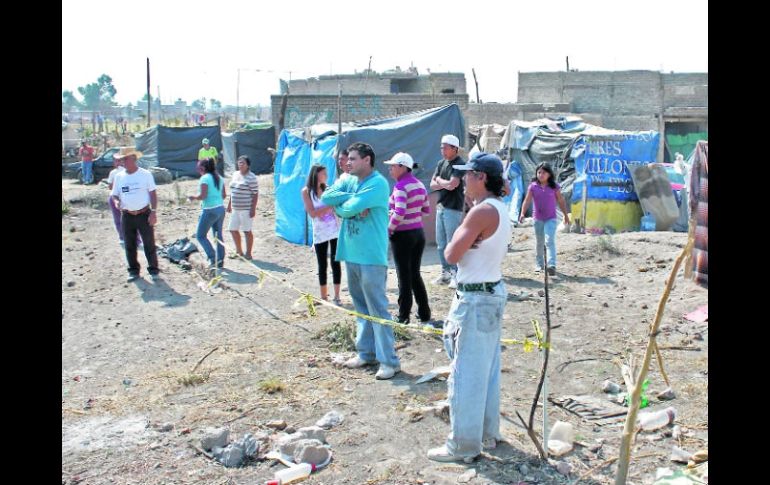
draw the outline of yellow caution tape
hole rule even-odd
[[[266,278],[271,278],[283,286],[290,288],[300,294],[294,305],[305,303],[311,316],[316,316],[315,304],[323,305],[357,318],[361,318],[375,323],[401,329],[410,332],[416,332],[443,336],[443,330],[435,328],[429,325],[424,325],[419,327],[411,326],[391,320],[364,314],[338,306],[325,300],[318,298],[275,276],[256,265],[253,260],[249,260],[238,254],[237,258],[258,268],[259,272],[258,286],[261,290]],[[524,352],[531,352],[536,345],[538,349],[543,349],[547,346],[542,337],[542,333],[536,320],[532,320],[538,342],[529,341],[526,337],[524,341],[513,339],[500,339],[501,343],[507,345],[522,345]],[[221,276],[216,276],[212,281],[221,279]],[[213,238],[219,242],[224,245],[223,241]]]

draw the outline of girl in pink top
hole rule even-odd
[[[565,225],[569,225],[569,220],[566,203],[560,191],[560,186],[556,183],[554,174],[550,166],[546,163],[542,163],[537,166],[536,174],[528,188],[518,222],[522,222],[530,204],[534,201],[533,215],[536,238],[536,272],[542,271],[544,262],[543,245],[547,245],[548,275],[556,275],[556,247],[555,238],[557,223],[556,203],[558,203],[563,215],[563,221]]]

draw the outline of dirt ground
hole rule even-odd
[[[262,484],[284,466],[268,461],[250,461],[243,468],[227,469],[196,451],[204,427],[228,426],[234,440],[248,433],[273,432],[265,423],[283,418],[291,427],[309,426],[332,409],[341,412],[346,420],[326,434],[334,456],[331,465],[305,480],[312,484],[458,483],[458,478],[476,484],[569,483],[596,467],[580,484],[613,484],[616,464],[602,465],[617,455],[623,424],[600,426],[547,402],[549,424],[559,420],[573,424],[579,445],[562,459],[573,466],[568,478],[540,461],[535,448],[516,418],[516,412],[528,416],[540,370],[542,355],[506,345],[502,354],[501,431],[508,442],[471,464],[439,464],[426,459],[427,449],[443,444],[449,425],[440,415],[411,411],[446,397],[446,383],[441,380],[415,385],[417,377],[448,361],[438,337],[414,332],[412,340],[398,340],[402,372],[390,381],[375,381],[375,369],[349,370],[334,366],[328,342],[316,336],[335,323],[354,322],[351,316],[319,305],[315,318],[308,315],[306,304],[295,304],[300,295],[286,284],[317,295],[316,263],[310,248],[288,243],[274,235],[273,176],[260,176],[261,192],[255,226],[254,262],[226,259],[223,290],[203,291],[201,277],[161,258],[162,280],[126,283],[126,263],[112,223],[105,186],[84,186],[62,179],[63,198],[70,208],[62,217],[62,484]],[[646,345],[646,335],[672,264],[686,242],[686,234],[666,232],[605,235],[557,234],[559,273],[550,284],[553,349],[549,366],[548,396],[587,395],[606,401],[601,385],[606,378],[622,384],[618,363],[629,351],[641,361]],[[683,279],[681,269],[665,310],[658,339],[666,371],[677,397],[672,402],[658,402],[654,395],[667,387],[653,359],[648,392],[653,410],[673,405],[685,434],[676,441],[669,430],[637,435],[628,483],[652,483],[657,467],[682,468],[668,459],[674,444],[690,452],[708,447],[708,324],[688,322],[681,316],[707,303],[708,292]],[[532,227],[514,228],[512,247],[503,266],[509,296],[503,324],[504,338],[533,338],[531,319],[545,325],[542,275],[533,273],[534,233]],[[196,191],[196,180],[159,186],[159,221],[155,235],[161,244],[194,234],[200,208],[183,197]],[[435,318],[444,318],[454,293],[447,287],[428,284],[440,271],[435,246],[426,247],[422,268]],[[387,294],[395,313],[397,296],[396,276],[391,262]],[[259,267],[283,281],[268,279],[259,285]],[[343,304],[352,309],[343,270]],[[283,384],[283,390],[271,393],[268,384]],[[542,430],[542,407],[535,420]],[[165,422],[174,426],[170,431],[160,431]],[[227,234],[228,253],[234,247]],[[198,252],[190,260],[203,261]]]

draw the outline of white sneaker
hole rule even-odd
[[[450,279],[448,287],[452,289],[456,289],[457,287],[456,274],[455,272],[451,272],[450,277]]]
[[[352,358],[347,360],[344,364],[345,367],[350,368],[360,368],[369,365],[371,365],[375,362],[371,361],[366,361],[360,358],[361,357],[357,355]]]
[[[375,378],[379,380],[386,380],[391,378],[396,374],[394,373],[400,372],[400,364],[395,367],[391,367],[384,364],[381,364],[376,374],[375,373]]]
[[[446,271],[442,271],[440,275],[431,282],[434,284],[445,284],[451,281],[451,276],[450,272]]]
[[[459,462],[472,463],[475,457],[464,457],[451,454],[447,449],[445,445],[440,447],[431,449],[427,452],[427,457],[431,460],[441,462]]]

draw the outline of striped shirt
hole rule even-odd
[[[229,184],[231,193],[231,204],[233,210],[250,210],[252,203],[252,196],[258,194],[259,189],[258,180],[255,174],[250,172],[245,176],[240,173],[240,171],[235,171]]]
[[[423,224],[422,219],[423,215],[430,214],[430,205],[428,195],[424,185],[410,172],[406,172],[396,183],[389,199],[390,220],[388,228],[389,232],[404,231],[422,228]]]

